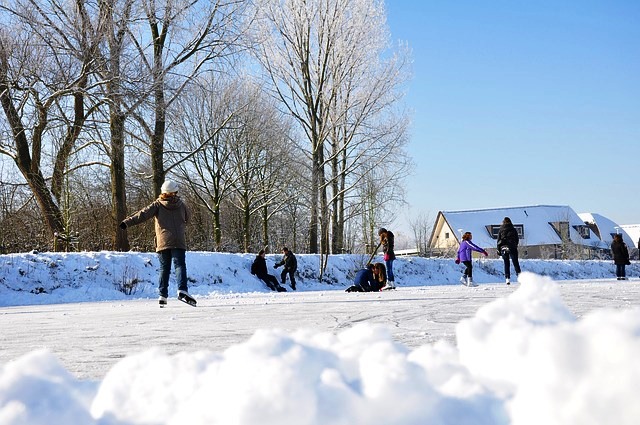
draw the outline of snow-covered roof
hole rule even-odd
[[[524,235],[520,243],[525,246],[562,244],[562,239],[550,223],[569,222],[569,234],[573,243],[596,247],[605,247],[594,232],[590,232],[590,237],[585,239],[580,234],[578,229],[585,226],[584,222],[573,209],[568,206],[540,205],[531,206],[513,207],[457,211],[441,211],[442,215],[459,240],[461,233],[468,231],[472,232],[474,242],[483,247],[495,247],[496,241],[489,233],[489,226],[499,226],[505,217],[509,217],[515,226],[522,225],[524,230]]]
[[[627,233],[631,239],[631,245],[632,245],[637,248],[638,247],[638,243],[640,240],[640,224],[621,224],[620,227],[623,230]],[[631,246],[628,247],[631,248]]]
[[[593,226],[596,226],[599,232],[601,240],[609,247],[613,239],[613,234],[618,233],[622,234],[624,242],[630,247],[634,247],[635,244],[629,234],[624,230],[624,226],[618,224],[608,218],[596,213],[580,213],[579,216],[585,223],[589,223]]]
[[[633,242],[632,245],[637,248],[638,247],[638,243],[640,239],[640,224],[630,224],[628,225],[620,225],[620,226],[629,236]]]

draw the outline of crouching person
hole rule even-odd
[[[345,292],[373,292],[380,291],[382,287],[386,284],[386,272],[382,263],[378,263],[374,264],[368,264],[367,267],[358,271],[354,279],[354,285],[346,289]],[[383,269],[381,273],[379,266],[382,266]]]
[[[253,263],[251,267],[251,274],[256,276],[263,281],[264,281],[268,288],[275,291],[282,292],[286,292],[286,288],[282,287],[275,276],[268,274],[266,263],[265,254],[265,250],[260,250]]]

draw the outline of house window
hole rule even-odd
[[[486,226],[485,226],[489,234],[493,239],[497,239],[499,231],[500,225],[488,225]]]
[[[499,230],[501,226],[502,225],[488,225],[484,227],[487,229],[487,230],[489,234],[493,239],[497,239],[499,234]],[[524,239],[524,225],[522,224],[514,224],[514,228],[515,228],[518,234],[519,239]]]
[[[589,226],[585,225],[575,225],[574,228],[583,239],[590,239],[590,230]]]
[[[449,239],[450,235],[448,232],[445,232],[445,239]]]
[[[569,226],[569,222],[564,221],[561,221],[557,222],[549,222],[549,223],[555,231],[559,237],[563,240],[570,240]]]

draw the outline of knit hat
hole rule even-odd
[[[178,192],[178,185],[173,181],[169,180],[165,180],[165,181],[161,187],[161,192],[164,193],[173,193]]]

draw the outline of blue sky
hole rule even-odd
[[[409,217],[428,213],[434,221],[438,211],[544,204],[569,205],[577,212],[596,212],[622,224],[640,223],[640,14],[640,1],[509,1],[387,0],[386,5],[391,39],[407,41],[413,52],[413,78],[407,89],[406,103],[414,111],[409,150],[417,166],[415,176],[408,180]]]

